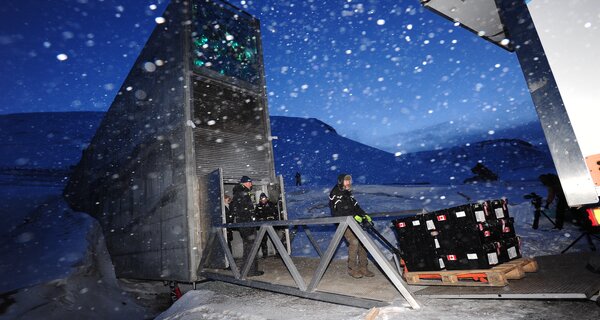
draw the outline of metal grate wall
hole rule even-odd
[[[224,177],[237,179],[243,175],[248,175],[255,179],[270,178],[273,166],[266,126],[266,113],[263,106],[262,98],[248,92],[234,89],[230,86],[208,81],[196,81],[194,89],[194,137],[197,171],[198,176],[205,175],[217,169],[222,167]]]

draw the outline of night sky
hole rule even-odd
[[[382,136],[448,122],[479,124],[483,128],[498,129],[509,124],[525,123],[537,117],[515,54],[507,52],[421,7],[418,0],[385,1],[373,0],[283,1],[259,0],[231,2],[260,18],[270,114],[318,118],[332,125],[342,134],[366,143],[373,143]],[[168,1],[126,0],[21,0],[4,2],[0,8],[0,60],[2,64],[0,106],[0,113],[55,111],[106,111],[166,6]]]

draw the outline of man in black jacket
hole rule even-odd
[[[257,220],[262,221],[268,221],[277,220],[278,213],[277,208],[275,203],[271,202],[265,193],[261,193],[260,197],[259,202],[256,207],[256,216]],[[266,234],[262,239],[261,245],[262,257],[265,258],[268,256],[268,244],[267,242],[269,238]]]
[[[225,211],[226,223],[230,224],[231,223],[235,223],[235,218],[232,213],[230,209],[230,204],[232,200],[231,196],[227,194],[224,195],[223,205],[225,209]],[[227,243],[230,251],[232,251],[233,231],[233,229],[229,228],[227,228]]]
[[[571,211],[569,207],[563,190],[558,176],[555,174],[543,174],[539,176],[539,178],[543,185],[547,187],[548,192],[546,200],[545,208],[548,209],[551,204],[556,200],[556,214],[555,225],[553,229],[557,229],[562,230],[565,218],[565,215]]]
[[[351,192],[352,182],[351,176],[347,174],[339,174],[337,184],[331,191],[329,197],[329,206],[333,216],[366,216],[365,211],[361,208]],[[353,278],[372,277],[375,275],[367,269],[368,259],[366,250],[349,227],[345,232],[344,236],[348,244],[348,272]]]
[[[254,203],[252,199],[252,181],[248,176],[244,176],[240,179],[240,183],[233,188],[232,213],[235,218],[237,223],[251,222],[256,220],[254,213]],[[256,228],[238,228],[243,241],[243,261],[246,262],[257,235]],[[257,259],[254,259],[247,276],[259,276],[265,273],[258,270],[258,264]]]

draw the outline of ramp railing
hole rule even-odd
[[[398,272],[396,267],[392,265],[370,236],[351,216],[346,217],[335,217],[278,221],[267,221],[244,223],[225,224],[213,227],[206,247],[209,251],[213,246],[219,245],[233,275],[228,275],[206,268],[206,257],[211,257],[211,254],[204,254],[199,267],[200,275],[207,278],[222,281],[313,299],[326,301],[341,304],[368,307],[382,304],[378,301],[367,299],[352,299],[351,297],[316,291],[343,237],[345,231],[350,228],[393,285],[413,309],[420,309],[419,304],[408,289],[407,285]],[[298,269],[276,232],[275,227],[301,227],[304,231],[320,257],[320,261],[309,283],[307,284]],[[296,284],[296,288],[247,278],[252,264],[256,258],[264,235],[268,235]],[[258,228],[258,232],[246,261],[243,261],[243,269],[239,269],[223,235],[223,228]],[[337,225],[336,231],[325,252],[323,253],[307,227],[312,225]]]

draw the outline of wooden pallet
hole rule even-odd
[[[526,272],[535,272],[539,269],[537,263],[534,259],[528,258],[520,258],[502,264],[489,269],[467,270],[437,271],[404,272],[403,276],[408,284],[419,285],[434,285],[457,286],[506,286],[509,280],[520,279],[524,277]]]

